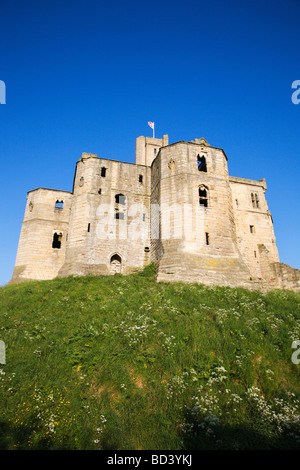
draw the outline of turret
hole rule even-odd
[[[152,162],[156,157],[158,153],[160,148],[168,145],[168,135],[164,135],[162,139],[154,138],[147,137],[141,136],[136,139],[135,163],[142,165],[151,166]]]

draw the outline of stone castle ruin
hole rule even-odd
[[[180,281],[263,290],[282,288],[300,291],[300,271],[279,262],[272,218],[265,196],[267,188],[265,178],[257,181],[229,176],[227,158],[224,150],[209,145],[204,138],[170,144],[165,134],[162,139],[141,136],[136,139],[135,164],[101,158],[89,153],[83,153],[76,166],[72,192],[41,188],[29,191],[13,275],[10,283],[28,280],[42,280],[68,276],[127,274],[140,270],[151,263],[156,263],[157,281],[168,282]]]

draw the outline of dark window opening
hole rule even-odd
[[[126,199],[126,197],[122,194],[117,194],[115,197],[115,202],[118,204],[125,205]]]
[[[107,168],[103,167],[101,169],[101,177],[106,177],[106,169]]]
[[[90,223],[88,223],[87,233],[88,232],[90,232]]]
[[[143,175],[139,175],[139,182],[142,183],[143,183]]]
[[[100,188],[99,187],[98,194],[101,194],[102,193],[102,189]]]
[[[207,172],[207,169],[206,160],[205,156],[201,156],[201,158],[198,154],[197,160],[198,166],[198,170],[203,172]]]
[[[57,200],[55,204],[55,209],[63,209],[63,201],[61,200],[62,201]]]
[[[122,220],[124,220],[124,213],[122,212],[117,211],[115,214],[115,219]]]
[[[209,232],[208,234],[206,231],[205,236],[206,245],[209,245],[210,243],[209,236]]]
[[[253,193],[251,193],[251,199],[252,207],[255,208],[259,208],[259,202],[258,195]]]
[[[254,253],[254,257],[257,258],[257,254],[255,250]]]
[[[55,248],[60,249],[61,247],[62,233],[54,233],[53,236],[52,248]]]
[[[250,233],[255,233],[255,229],[254,225],[250,225]]]
[[[111,263],[115,261],[119,263],[121,263],[121,257],[117,254],[116,254],[112,256],[110,261]]]
[[[157,151],[157,149],[154,149],[154,155],[156,155]]]
[[[144,212],[143,217],[143,221],[147,220],[146,219],[146,214]]]
[[[199,201],[200,205],[205,206],[203,207],[208,207],[208,202],[207,189],[205,187],[201,187],[200,189],[199,187]]]
[[[236,206],[238,206],[239,205],[238,200],[239,199],[235,199]]]

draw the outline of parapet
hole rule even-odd
[[[229,181],[232,182],[236,183],[247,184],[253,186],[261,186],[265,191],[267,188],[267,186],[265,178],[258,180],[259,181],[254,180],[237,177],[229,176]]]

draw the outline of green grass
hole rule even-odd
[[[300,295],[292,292],[276,291],[265,294],[238,289],[193,285],[156,283],[153,265],[142,272],[128,276],[68,278],[18,284],[0,288],[0,339],[6,344],[6,364],[0,365],[0,449],[99,449],[130,450],[264,449],[300,449],[300,443],[300,366],[292,362],[292,341],[300,338]]]

